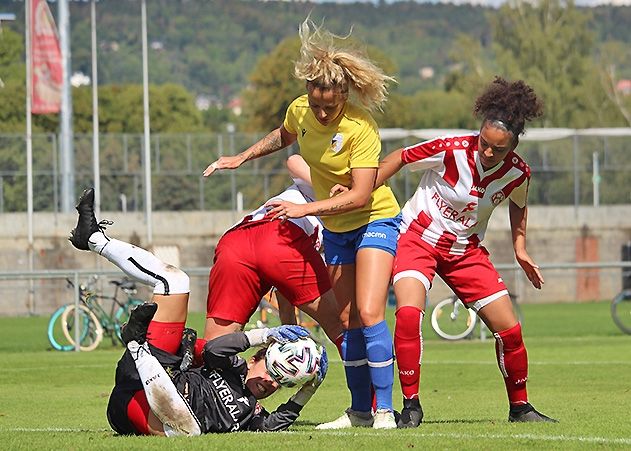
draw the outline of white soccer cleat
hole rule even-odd
[[[375,412],[373,426],[372,424],[373,429],[396,429],[397,427],[393,411],[388,410],[384,409],[379,409]]]
[[[371,413],[367,412],[366,413],[354,411],[349,408],[345,412],[344,414],[335,420],[327,423],[323,423],[316,426],[316,429],[320,430],[337,429],[343,429],[355,427],[373,427],[373,417]]]

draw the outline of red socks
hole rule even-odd
[[[422,356],[423,346],[423,342],[421,330],[421,325],[424,314],[423,310],[416,307],[409,306],[405,306],[398,309],[395,314],[396,318],[394,340],[395,352],[402,392],[405,399],[418,399],[419,386],[420,380],[420,364]]]
[[[147,341],[152,345],[167,352],[174,354],[177,354],[181,344],[183,331],[185,326],[185,322],[160,322],[152,320],[149,325],[147,333]]]
[[[526,349],[522,339],[521,326],[519,323],[511,328],[494,334],[496,341],[495,345],[497,358],[499,367],[504,379],[510,404],[515,405],[524,404],[528,402],[526,383],[528,376],[528,362]]]

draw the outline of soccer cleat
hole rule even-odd
[[[142,344],[146,341],[146,336],[149,325],[158,307],[156,303],[149,302],[151,303],[144,303],[134,308],[130,313],[129,320],[121,327],[121,337],[124,344],[126,345],[132,341]]]
[[[409,428],[418,427],[422,421],[423,417],[423,411],[419,399],[403,399],[403,408],[397,423],[397,428]]]
[[[182,361],[180,365],[180,370],[184,371],[188,370],[191,366],[193,362],[194,358],[194,348],[197,338],[197,333],[195,329],[189,328],[184,328],[183,335],[180,347],[180,353],[178,354],[182,356]]]
[[[374,415],[373,429],[397,429],[397,421],[396,423],[394,412],[390,410],[384,409],[378,409]]]
[[[335,420],[327,423],[323,423],[316,426],[316,429],[320,430],[333,429],[342,429],[354,427],[373,427],[373,415],[369,412],[360,412],[354,411],[349,408],[345,412],[344,414]]]
[[[93,233],[105,230],[105,226],[113,224],[106,220],[97,223],[94,213],[94,190],[90,188],[85,190],[79,199],[76,208],[79,214],[77,225],[70,233],[69,240],[76,249],[83,250],[89,250],[88,242],[90,237]]]
[[[518,406],[512,407],[509,412],[508,422],[547,422],[558,423],[558,420],[549,417],[537,411],[530,403],[526,403],[526,404]]]

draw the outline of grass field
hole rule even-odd
[[[608,303],[524,306],[524,333],[530,361],[529,393],[531,402],[541,411],[560,420],[559,424],[511,424],[507,422],[507,403],[504,388],[494,357],[493,340],[479,341],[445,342],[435,338],[427,320],[424,324],[426,335],[421,396],[426,418],[420,428],[413,430],[377,431],[362,429],[339,431],[315,431],[313,425],[336,418],[348,404],[342,366],[332,349],[329,377],[290,432],[265,434],[245,433],[171,439],[152,437],[118,437],[110,430],[105,415],[107,399],[113,383],[115,365],[122,349],[104,346],[91,353],[58,352],[49,350],[45,330],[48,317],[0,318],[0,448],[5,449],[278,449],[287,450],[390,449],[594,449],[631,448],[631,337],[618,332],[610,317]],[[291,391],[281,391],[265,403],[271,408],[287,399]],[[196,314],[189,323],[201,330],[203,318]],[[395,391],[395,408],[402,407],[397,385]]]

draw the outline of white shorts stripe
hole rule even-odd
[[[508,296],[508,290],[501,290],[501,291],[486,297],[468,305],[468,307],[474,311],[474,312],[478,313],[480,309],[496,300],[505,295]]]
[[[393,285],[399,280],[405,278],[413,278],[419,280],[424,286],[426,290],[426,296],[431,287],[431,283],[427,277],[419,271],[413,270],[406,270],[398,273],[394,275],[393,280]]]

